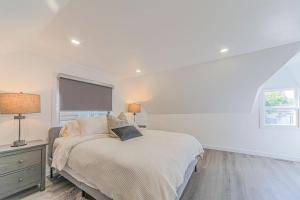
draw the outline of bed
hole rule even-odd
[[[203,154],[203,150],[200,144],[197,143],[195,139],[185,134],[181,134],[176,136],[172,133],[150,130],[145,130],[142,137],[133,140],[126,144],[122,143],[115,139],[97,135],[92,137],[76,139],[72,141],[59,138],[60,127],[56,127],[49,130],[49,139],[48,162],[50,167],[54,165],[61,175],[74,184],[80,189],[94,198],[98,200],[140,199],[147,200],[153,199],[157,200],[161,199],[166,200],[179,200],[192,174],[196,169],[197,164]],[[131,152],[127,159],[121,161],[136,169],[132,170],[128,167],[121,170],[126,171],[117,170],[122,167],[118,159],[123,159],[126,152]],[[155,143],[161,143],[157,144],[166,150],[163,150],[156,147],[157,151],[147,151],[147,145]],[[174,163],[179,156],[183,161],[179,163],[177,168],[169,167],[165,163]],[[111,185],[116,191],[120,188],[129,191],[118,194],[109,187]],[[166,142],[169,138],[174,136],[178,139],[171,142]],[[145,151],[132,151],[137,145],[139,149],[144,149]],[[120,147],[113,153],[108,153],[115,151],[115,144]],[[153,163],[154,159],[155,155],[157,158],[157,164]],[[129,195],[136,192],[134,198]],[[56,147],[56,156],[53,149]],[[60,149],[63,153],[58,154],[59,150]],[[139,172],[137,176],[137,170],[140,166]],[[148,188],[142,187],[144,183]],[[107,153],[111,156],[108,160]],[[195,145],[198,148],[190,148]],[[178,143],[180,147],[175,148]],[[167,143],[164,148],[164,141]],[[157,172],[159,168],[162,172]],[[190,145],[184,144],[190,142]],[[141,179],[136,181],[137,177]],[[119,182],[121,182],[119,188],[118,187]],[[102,167],[108,165],[107,168]],[[155,188],[156,184],[159,188]]]

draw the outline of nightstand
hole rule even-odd
[[[34,141],[30,141],[26,146],[14,147],[7,145],[0,146],[0,199],[4,198],[29,188],[37,187],[41,191],[45,190],[45,177],[46,155],[46,148],[47,142],[39,140]]]
[[[146,129],[148,127],[145,125],[138,125],[138,127],[142,129]]]

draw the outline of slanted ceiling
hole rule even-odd
[[[135,72],[137,68],[141,69],[143,74],[153,73],[168,69],[173,69],[206,62],[226,57],[243,54],[298,41],[300,40],[300,14],[299,10],[300,0],[223,0],[125,0],[118,1],[90,0],[0,0],[0,53],[6,53],[14,51],[22,51],[51,58],[67,60],[73,63],[100,69],[118,79],[135,76]],[[79,48],[72,46],[69,41],[72,37],[79,39],[82,43]],[[230,52],[225,55],[220,55],[219,50],[225,47],[229,48]]]
[[[83,0],[3,0],[0,3],[0,58],[11,58],[11,61],[0,63],[1,71],[5,70],[10,62],[18,59],[16,55],[28,55],[34,59],[26,63],[34,62],[35,58],[55,60],[56,66],[67,66],[72,63],[89,68],[99,69],[104,72],[119,80],[137,76],[135,71],[138,67],[142,72],[139,77],[124,81],[116,88],[127,101],[141,101],[149,113],[245,113],[250,112],[258,89],[262,84],[299,51],[300,29],[300,0],[275,1],[271,0],[186,0],[125,0],[119,1]],[[72,37],[81,41],[80,47],[69,44]],[[230,48],[227,54],[219,54],[220,48]],[[285,46],[279,45],[290,44]]]
[[[292,79],[295,80],[295,81],[299,88],[300,86],[300,51],[294,58],[289,61],[285,67],[289,74]]]
[[[288,45],[282,46],[226,59],[199,65],[190,66],[176,70],[166,71],[165,72],[122,81],[118,85],[120,92],[127,102],[141,102],[146,110],[152,114],[181,114],[204,113],[250,113],[260,86],[289,61],[294,56],[300,51],[300,42]]]

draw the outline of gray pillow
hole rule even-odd
[[[126,127],[122,127],[113,129],[112,130],[116,136],[117,135],[121,140],[122,141],[123,141],[138,137],[142,136],[142,135],[138,129],[137,129],[133,126],[124,126]]]

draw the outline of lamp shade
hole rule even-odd
[[[131,103],[133,104],[128,104],[128,112],[133,113],[140,113],[141,111],[141,105],[136,103]]]
[[[0,93],[0,114],[22,114],[35,113],[39,113],[41,109],[40,106],[40,96],[38,95],[22,93]]]

